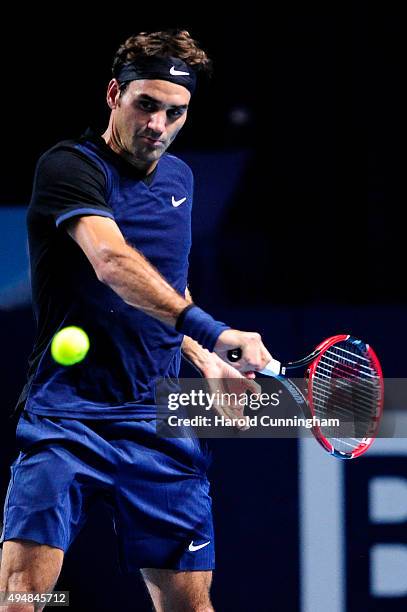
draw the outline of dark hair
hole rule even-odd
[[[197,70],[211,73],[211,61],[195,40],[190,35],[188,31],[184,30],[169,30],[150,33],[142,32],[136,35],[129,37],[119,48],[114,57],[112,69],[113,77],[117,78],[119,71],[124,64],[136,61],[138,57],[152,56],[157,55],[163,57],[169,56],[179,58]]]

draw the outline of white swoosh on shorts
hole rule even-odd
[[[204,543],[199,545],[194,545],[192,540],[188,548],[189,551],[194,552],[205,547],[209,544],[210,544],[210,541]]]

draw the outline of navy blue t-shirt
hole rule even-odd
[[[114,219],[129,244],[141,252],[179,293],[184,295],[187,284],[188,260],[191,243],[191,211],[193,191],[193,174],[184,161],[165,153],[153,173],[146,177],[107,146],[102,138],[88,132],[80,140],[61,142],[44,154],[38,162],[27,218],[31,268],[33,306],[38,328],[35,344],[31,357],[27,383],[18,402],[17,411],[23,408],[37,414],[81,418],[105,418],[150,417],[155,415],[155,381],[161,377],[177,378],[180,364],[182,336],[172,328],[128,305],[108,286],[99,281],[92,266],[81,249],[65,230],[64,221],[85,215],[99,215]],[[53,335],[68,324],[84,328],[90,339],[90,349],[83,362],[67,367],[57,364],[51,356],[50,345]]]

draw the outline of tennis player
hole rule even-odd
[[[0,590],[48,592],[55,586],[66,552],[84,524],[91,506],[102,500],[112,508],[121,570],[130,573],[141,570],[156,610],[213,611],[209,595],[214,559],[214,540],[207,470],[209,459],[206,450],[195,437],[166,439],[156,436],[155,380],[178,375],[182,350],[207,378],[251,377],[271,359],[258,334],[235,330],[216,320],[193,303],[187,289],[188,259],[191,243],[192,172],[183,161],[165,152],[185,123],[198,72],[209,68],[208,56],[185,30],[139,34],[126,40],[114,56],[113,77],[107,88],[107,102],[111,112],[107,129],[101,134],[89,130],[79,139],[59,143],[39,158],[28,215],[33,304],[39,331],[30,360],[28,381],[18,402],[17,440],[20,452],[11,469],[12,473],[4,507],[3,554],[0,578]],[[78,325],[86,330],[92,343],[86,360],[69,368],[58,365],[51,357],[49,348],[53,334],[67,325]],[[227,363],[226,351],[240,346],[243,353],[237,369]],[[34,610],[28,604],[20,610]]]

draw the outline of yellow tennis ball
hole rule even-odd
[[[83,360],[88,352],[90,344],[88,336],[84,330],[75,326],[69,326],[62,329],[54,335],[51,345],[51,352],[52,356],[56,362],[62,365],[67,366],[75,364]]]

